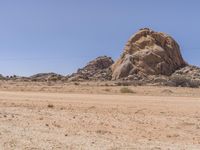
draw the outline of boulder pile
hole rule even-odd
[[[102,81],[107,80],[111,80],[112,76],[111,68],[110,68],[111,66],[114,62],[111,57],[103,56],[101,56],[89,62],[86,66],[81,69],[77,69],[79,70],[75,73],[69,76],[68,79],[70,81],[74,81],[91,80],[100,80]]]

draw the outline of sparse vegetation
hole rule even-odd
[[[54,86],[56,84],[52,81],[47,81],[47,86]]]
[[[117,82],[116,85],[119,86],[130,86],[131,85],[130,82]]]
[[[54,76],[50,78],[49,77],[48,81],[52,81],[55,82],[59,80],[61,80],[61,78],[57,76]]]
[[[105,89],[103,90],[107,92],[108,92],[112,91],[111,90],[107,88]]]
[[[81,84],[77,82],[74,82],[74,85],[78,85],[77,86]]]
[[[170,94],[175,93],[171,90],[169,89],[165,89],[160,92],[166,94]]]
[[[54,105],[52,104],[48,104],[47,107],[50,108],[54,108]]]
[[[135,93],[132,89],[125,87],[124,87],[120,89],[120,92],[123,93]]]
[[[107,83],[105,83],[105,86],[109,86],[109,84]]]
[[[143,81],[135,80],[133,81],[124,81],[116,82],[115,85],[120,86],[138,86],[145,85],[145,82]]]

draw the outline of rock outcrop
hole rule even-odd
[[[175,40],[170,36],[164,33],[158,32],[156,32],[147,28],[143,28],[145,29],[142,29],[134,35],[129,39],[120,58],[113,64],[112,69],[112,78],[113,80],[125,78],[132,76],[139,75],[137,76],[159,75],[164,75],[169,76],[177,70],[187,65],[183,58],[182,58],[179,46]]]
[[[0,76],[0,80],[5,80],[5,78],[1,73]]]
[[[200,80],[200,68],[195,66],[189,65],[187,66],[175,71],[171,76],[184,76],[191,79],[196,80]]]
[[[103,56],[101,56],[89,62],[86,66],[81,69],[78,69],[77,73],[75,73],[73,74],[68,77],[69,81],[73,81],[90,80],[111,80],[112,76],[112,73],[110,67],[114,62],[111,57]]]
[[[29,77],[28,79],[32,81],[38,81],[42,82],[47,81],[56,81],[64,79],[64,76],[60,75],[61,74],[51,73],[39,73],[34,75]]]

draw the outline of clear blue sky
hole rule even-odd
[[[149,27],[157,31],[162,31],[168,33],[176,39],[180,45],[184,58],[190,63],[200,66],[200,1],[198,0],[0,0],[0,73],[4,75],[10,75],[14,74],[26,76],[41,72],[54,72],[66,75],[75,71],[86,64],[90,60],[101,55],[107,55],[115,59],[119,57],[123,49],[124,45],[130,36],[139,29],[145,27]]]

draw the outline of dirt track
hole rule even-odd
[[[200,149],[200,98],[180,97],[139,96],[123,95],[73,94],[51,93],[27,92],[0,92],[0,150],[35,150],[78,149],[109,149],[113,150],[118,149],[188,149]]]

